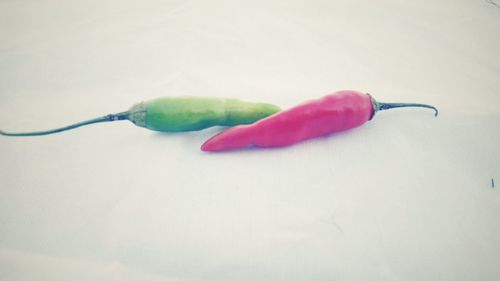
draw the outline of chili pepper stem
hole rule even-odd
[[[9,136],[40,136],[58,133],[61,132],[77,128],[83,126],[96,123],[106,122],[110,122],[120,120],[129,120],[129,111],[124,111],[126,112],[122,112],[114,114],[108,114],[108,115],[92,119],[80,122],[63,127],[44,131],[27,132],[17,133],[3,132],[5,131],[0,130],[0,135]]]
[[[408,107],[417,107],[433,109],[435,112],[435,116],[439,115],[438,114],[438,109],[432,105],[416,103],[389,103],[379,102],[372,98],[372,102],[374,111],[372,117],[377,112],[382,110],[386,110],[395,108]]]

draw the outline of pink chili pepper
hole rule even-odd
[[[305,140],[331,134],[360,126],[372,118],[377,111],[400,107],[424,107],[434,109],[436,117],[439,111],[433,106],[424,104],[406,103],[382,103],[376,101],[368,94],[350,90],[345,90],[331,94],[319,99],[306,102],[284,111],[279,112],[251,124],[232,127],[214,136],[205,142],[200,149],[204,151],[221,151],[239,149],[252,146],[263,147],[278,147],[287,146]]]

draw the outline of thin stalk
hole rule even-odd
[[[106,122],[110,122],[118,120],[128,120],[129,112],[128,111],[115,114],[108,114],[108,115],[92,119],[80,122],[63,127],[49,130],[42,131],[26,132],[17,133],[5,132],[0,130],[0,135],[9,136],[40,136],[58,133],[61,132],[77,128],[83,126],[96,123]]]
[[[438,109],[432,105],[416,103],[388,103],[380,102],[376,101],[373,97],[370,96],[372,100],[372,103],[374,111],[372,117],[373,119],[373,115],[377,112],[382,110],[386,110],[395,108],[410,107],[416,107],[433,109],[435,112],[435,116],[439,115],[438,114]]]
[[[386,110],[394,108],[409,107],[420,107],[432,109],[435,111],[435,116],[439,115],[438,114],[438,112],[437,108],[431,105],[414,103],[379,103],[378,102],[379,106],[378,110]]]

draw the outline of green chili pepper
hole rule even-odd
[[[6,136],[36,136],[52,134],[76,128],[82,126],[95,123],[116,121],[117,120],[129,120],[138,126],[161,132],[176,132],[201,130],[213,126],[231,126],[241,124],[248,124],[278,112],[280,108],[271,104],[246,102],[234,99],[191,97],[164,97],[153,100],[139,103],[133,106],[127,111],[108,115],[73,124],[65,127],[50,130],[33,132],[15,133],[4,132],[0,130],[0,134]]]

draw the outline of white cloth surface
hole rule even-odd
[[[51,128],[123,110],[137,102],[161,96],[219,96],[274,103],[285,108],[344,88],[368,92],[381,101],[431,103],[441,110],[437,118],[427,109],[401,109],[378,113],[373,120],[354,130],[280,149],[247,150],[220,154],[204,154],[198,147],[221,128],[178,134],[160,134],[123,122],[98,124],[51,136],[27,138],[0,137],[0,280],[423,280],[500,280],[500,186],[492,187],[492,180],[500,181],[500,7],[482,0],[407,1],[401,0],[355,1],[224,1],[115,1],[0,0],[0,129],[7,131],[25,131]]]

